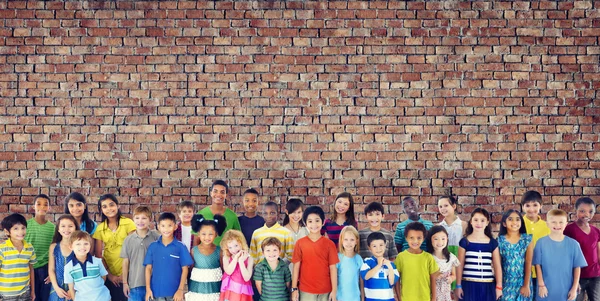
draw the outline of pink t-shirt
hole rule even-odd
[[[575,239],[579,244],[583,254],[587,262],[587,267],[583,267],[581,271],[581,278],[592,278],[600,276],[600,265],[598,259],[598,244],[600,241],[600,230],[590,224],[590,232],[588,235],[582,231],[576,223],[572,223],[567,225],[564,231],[564,235]]]

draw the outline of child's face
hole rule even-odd
[[[265,206],[263,212],[263,217],[267,226],[267,227],[271,227],[276,223],[277,223],[278,218],[278,214],[276,208],[272,206]]]
[[[405,200],[402,204],[404,212],[405,212],[410,219],[418,219],[418,207],[415,201],[408,199],[409,200]]]
[[[323,225],[323,221],[318,214],[309,214],[307,217],[306,222],[306,226],[310,233],[313,234],[319,233],[320,234],[321,229]]]
[[[89,240],[85,239],[80,239],[75,241],[74,241],[71,246],[72,249],[76,256],[82,257],[87,255],[91,249],[91,245]]]
[[[547,223],[550,229],[552,234],[563,234],[564,229],[566,228],[567,222],[567,217],[563,216],[548,216]]]
[[[541,209],[541,204],[538,202],[528,202],[524,204],[523,203],[522,209],[525,213],[527,218],[530,220],[535,220],[539,214],[539,213]]]
[[[441,215],[445,217],[451,215],[453,215],[455,211],[455,205],[453,206],[449,200],[444,198],[438,201],[438,209]]]
[[[109,199],[106,199],[101,202],[101,209],[103,214],[108,218],[114,218],[117,216],[118,212],[119,209],[117,205],[113,200]]]
[[[303,214],[303,209],[304,208],[300,207],[298,209],[291,213],[288,212],[289,220],[290,218],[291,223],[296,224],[297,224],[301,221]]]
[[[579,222],[586,224],[592,219],[595,213],[595,208],[593,205],[589,204],[581,204],[576,208],[577,212],[577,218]]]
[[[472,226],[474,231],[479,231],[483,232],[490,222],[488,220],[483,214],[477,213],[471,218],[471,222],[470,222]]]
[[[58,226],[58,230],[59,234],[63,237],[63,240],[68,239],[71,235],[76,229],[76,226],[71,220],[67,219],[62,219],[59,224]]]
[[[43,198],[38,198],[35,200],[34,207],[34,208],[36,216],[45,216],[47,213],[49,209],[49,202],[47,199]]]
[[[241,246],[239,242],[237,240],[233,239],[229,241],[228,240],[227,245],[228,250],[232,255],[236,254],[241,251]]]
[[[194,212],[193,208],[187,207],[182,207],[179,213],[179,217],[182,223],[190,223],[194,214]]]
[[[26,233],[26,225],[20,224],[15,224],[7,231],[5,228],[5,235],[11,239],[11,240],[22,241],[24,240]]]
[[[72,199],[71,198],[68,202],[67,207],[68,205],[69,212],[72,216],[76,218],[80,218],[84,213],[85,209],[85,204],[76,200]]]
[[[521,228],[522,222],[521,218],[519,214],[515,212],[512,212],[507,218],[504,224],[504,225],[507,229],[508,232],[519,232],[520,228]]]
[[[150,219],[146,214],[142,213],[141,213],[133,216],[133,220],[138,230],[144,230],[148,229],[150,223]]]
[[[212,188],[211,195],[212,203],[218,205],[224,205],[227,194],[226,189],[224,186],[220,185],[214,185],[213,190]]]
[[[372,227],[379,227],[383,217],[381,212],[376,210],[368,213],[367,214],[367,220],[371,228]]]
[[[435,251],[439,251],[444,249],[447,245],[448,241],[448,237],[447,234],[442,231],[435,233],[431,238],[431,242],[433,247]]]
[[[387,247],[386,246],[386,242],[383,240],[373,240],[369,245],[369,249],[371,253],[372,253],[374,257],[379,258],[383,257],[385,253]]]
[[[280,249],[275,245],[267,245],[263,250],[263,254],[265,258],[268,262],[275,262],[279,259],[280,253]]]
[[[355,249],[355,247],[357,243],[357,238],[351,233],[346,233],[343,237],[342,239],[342,243],[344,250],[350,251]]]
[[[243,198],[243,205],[246,213],[255,214],[257,210],[258,202],[258,197],[256,194],[250,193],[246,193]]]
[[[215,238],[217,237],[216,232],[213,226],[202,226],[198,234],[201,244],[206,245],[214,244],[213,243]]]
[[[175,223],[172,220],[166,219],[160,221],[158,225],[158,229],[162,236],[167,237],[171,237],[176,227]]]
[[[413,230],[409,230],[406,234],[405,238],[408,243],[410,249],[416,250],[420,250],[420,248],[424,240],[424,233],[421,231]]]
[[[340,215],[345,216],[346,212],[349,210],[350,206],[350,202],[348,198],[338,198],[335,202],[334,206],[334,210]]]

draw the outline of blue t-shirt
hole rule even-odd
[[[182,271],[182,267],[189,266],[194,263],[191,255],[184,244],[174,239],[169,244],[165,246],[162,241],[162,235],[158,240],[150,244],[143,263],[143,266],[152,265],[151,286],[152,291],[155,298],[168,297],[173,297],[179,287]]]
[[[262,227],[265,223],[265,222],[264,218],[258,215],[254,216],[256,217],[249,218],[244,215],[238,217],[239,223],[240,223],[241,231],[243,234],[245,238],[248,245],[250,245],[252,237],[252,235],[254,231]]]
[[[361,268],[363,264],[362,258],[358,253],[352,259],[340,253],[338,255],[340,262],[336,264],[338,271],[338,282],[337,299],[345,301],[360,301],[359,274]]]
[[[103,264],[101,259],[92,256],[88,254],[87,258],[84,263],[79,262],[74,253],[70,253],[72,254],[67,258],[68,262],[64,268],[64,283],[66,284],[73,283],[75,291],[75,301],[85,301],[90,300],[103,301],[107,301],[111,300],[110,292],[104,284],[104,280],[102,277],[107,275],[108,273]]]
[[[392,271],[389,271],[386,265],[382,266],[377,274],[368,280],[365,280],[366,274],[377,265],[377,259],[374,257],[370,257],[365,259],[360,271],[360,275],[364,282],[364,287],[365,301],[394,301],[394,295],[393,288],[399,279],[399,273],[395,264],[391,261]],[[390,285],[388,278],[389,273],[394,273],[394,280],[393,285]]]
[[[542,299],[538,294],[536,300],[542,301],[563,300],[567,300],[568,293],[573,283],[573,269],[579,267],[585,267],[587,264],[579,245],[574,239],[565,236],[563,241],[560,242],[552,240],[548,235],[538,240],[534,250],[533,265],[541,265],[544,282],[548,291],[548,296]]]

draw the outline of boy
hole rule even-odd
[[[192,218],[195,210],[193,202],[189,201],[183,201],[177,206],[177,210],[180,221],[174,233],[174,237],[185,245],[189,252],[193,245],[194,235],[192,234],[191,223]]]
[[[49,207],[50,198],[44,194],[40,194],[34,198],[34,207],[35,213],[33,218],[27,220],[27,227],[28,231],[26,232],[25,241],[29,242],[34,248],[37,259],[37,263],[33,265],[35,277],[34,292],[35,290],[36,301],[47,301],[49,297],[51,285],[50,283],[46,284],[45,280],[48,276],[48,262],[49,248],[52,241],[55,229],[55,225],[47,220],[46,217]]]
[[[577,200],[575,205],[577,220],[575,222],[568,224],[564,230],[564,234],[578,242],[587,264],[587,267],[582,267],[579,283],[581,287],[581,292],[576,300],[583,301],[586,293],[590,301],[600,301],[600,266],[598,258],[598,254],[600,239],[600,230],[594,226],[589,224],[595,214],[596,206],[595,202],[590,197],[582,197]]]
[[[76,301],[86,301],[90,300],[101,301],[107,301],[111,300],[110,292],[104,284],[108,273],[101,259],[93,256],[89,253],[91,248],[92,238],[87,232],[81,231],[74,231],[69,240],[73,253],[67,259],[67,263],[64,268],[64,283],[68,284],[70,299]]]
[[[585,259],[578,243],[573,239],[565,236],[563,232],[567,224],[567,214],[564,210],[554,209],[547,213],[547,222],[550,228],[551,233],[547,236],[543,237],[539,239],[534,250],[533,263],[537,271],[538,291],[537,300],[542,301],[565,300],[574,300],[577,295],[581,268],[587,266]]]
[[[0,244],[0,298],[4,301],[30,301],[35,299],[35,289],[34,291],[35,275],[33,269],[33,265],[37,263],[36,254],[32,245],[25,241],[27,222],[24,216],[15,213],[6,217],[2,220],[1,225],[7,238],[4,242]]]
[[[241,229],[247,242],[251,242],[253,233],[265,224],[264,218],[257,214],[258,200],[258,193],[255,189],[251,188],[245,191],[243,195],[243,204],[245,212],[244,214],[238,217]]]
[[[282,242],[281,255],[285,262],[290,263],[293,253],[293,240],[292,235],[288,229],[282,226],[277,222],[279,215],[278,205],[273,202],[267,202],[264,206],[263,214],[265,218],[265,222],[264,226],[255,231],[252,237],[250,247],[250,254],[256,264],[264,258],[260,245],[261,245],[263,240],[269,237],[274,237],[278,239]]]
[[[278,300],[285,301],[289,300],[289,291],[291,279],[291,273],[287,265],[280,257],[280,253],[282,245],[280,241],[274,237],[269,237],[264,239],[261,245],[262,252],[265,260],[260,261],[255,267],[253,279],[255,280],[257,288],[261,301],[269,301]]]
[[[367,238],[366,244],[373,255],[365,259],[360,271],[360,276],[364,283],[364,301],[391,301],[395,300],[393,287],[399,281],[399,275],[395,265],[384,256],[387,250],[386,236],[380,232],[372,232]]]
[[[401,277],[401,281],[402,285],[397,285],[397,291],[404,301],[436,300],[436,278],[438,274],[439,268],[433,256],[430,253],[422,251],[421,246],[426,236],[427,231],[425,226],[419,222],[414,222],[407,224],[404,230],[405,241],[408,241],[408,248],[399,254],[395,261],[395,264]]]
[[[321,229],[324,223],[325,213],[319,206],[311,206],[304,211],[303,216],[303,220],[309,232],[308,236],[302,238],[297,241],[294,250],[292,261],[294,263],[291,286],[292,296],[292,301],[305,300],[310,300],[327,301],[330,294],[334,300],[337,293],[337,269],[336,265],[339,261],[336,246],[331,240],[321,235]]]
[[[384,209],[381,203],[376,202],[372,202],[365,207],[364,211],[370,227],[359,230],[360,242],[360,256],[364,259],[373,255],[370,251],[367,239],[370,234],[374,232],[380,232],[385,236],[387,245],[386,250],[383,256],[392,262],[395,259],[398,253],[396,247],[392,243],[393,237],[390,231],[381,227],[381,222],[383,218]]]
[[[174,239],[173,234],[176,227],[176,218],[174,214],[166,212],[160,215],[158,221],[158,229],[161,235],[158,240],[150,244],[143,263],[145,267],[145,275],[146,291],[145,300],[166,301],[182,301],[188,272],[188,267],[194,263],[190,253],[182,243]]]
[[[151,208],[144,206],[139,206],[134,209],[133,216],[133,220],[136,226],[136,231],[131,234],[124,240],[121,251],[120,256],[123,260],[123,271],[122,275],[123,279],[123,290],[125,295],[129,301],[144,301],[146,293],[145,274],[145,270],[143,267],[143,262],[148,249],[151,243],[155,242],[159,238],[159,234],[155,231],[151,231],[148,229],[152,216]]]
[[[525,214],[523,219],[527,233],[532,235],[532,241],[534,250],[537,242],[540,238],[550,234],[550,230],[546,223],[539,215],[542,203],[542,195],[536,191],[527,191],[522,197],[521,204],[522,210]],[[537,293],[537,278],[535,268],[532,268],[532,279],[534,290],[532,293],[534,297]]]
[[[215,180],[210,189],[211,201],[211,205],[204,208],[197,213],[200,214],[207,219],[214,219],[214,215],[217,214],[224,216],[226,220],[226,228],[222,234],[215,238],[214,243],[215,245],[219,246],[224,233],[231,229],[233,229],[241,231],[239,220],[235,212],[225,206],[228,193],[228,186],[226,182],[222,180]],[[198,245],[200,243],[199,239],[195,235],[194,245]]]
[[[434,224],[430,221],[425,220],[420,217],[419,211],[419,207],[415,199],[411,197],[405,197],[402,201],[403,210],[407,215],[408,219],[401,223],[397,225],[394,240],[398,252],[409,249],[408,243],[405,239],[405,228],[409,223],[416,222],[422,223],[428,231]],[[426,243],[424,240],[421,247],[421,250],[426,250]]]

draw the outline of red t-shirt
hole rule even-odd
[[[330,239],[323,237],[314,242],[307,236],[298,240],[295,245],[292,260],[294,264],[300,262],[299,289],[300,291],[313,294],[326,294],[332,292],[330,273],[330,266],[339,263],[336,246]]]
[[[587,267],[583,267],[581,270],[581,278],[592,278],[600,276],[600,266],[598,258],[598,244],[600,241],[600,230],[590,224],[590,233],[588,234],[584,233],[574,221],[572,224],[567,225],[564,231],[564,235],[575,239],[579,244],[583,254],[587,262]]]

